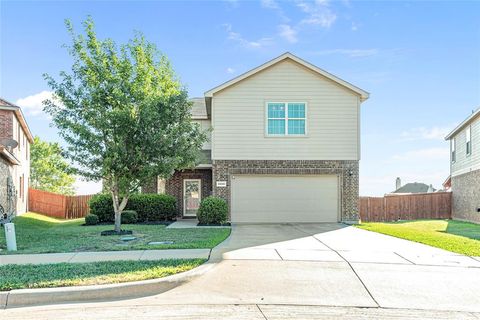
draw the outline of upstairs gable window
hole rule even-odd
[[[466,155],[470,155],[472,151],[471,140],[471,128],[469,125],[466,130]]]
[[[455,144],[455,138],[453,138],[449,141],[451,141],[451,161],[452,163],[456,161]]]
[[[300,102],[269,102],[267,105],[267,135],[272,136],[300,136],[306,134],[306,103]]]

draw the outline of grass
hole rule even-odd
[[[120,240],[121,236],[101,236],[100,232],[106,230],[113,229],[113,225],[82,226],[84,219],[66,220],[60,220],[33,213],[27,213],[14,219],[17,241],[18,253],[42,253],[65,252],[98,251],[134,250],[153,249],[179,249],[212,248],[226,239],[230,233],[230,228],[204,228],[168,229],[162,225],[143,225],[139,224],[123,225],[124,229],[133,230],[133,235],[138,239],[125,243]],[[0,228],[0,254],[7,254],[5,237],[3,228]],[[173,244],[157,245],[147,245],[152,241],[173,241]]]
[[[175,260],[143,261],[119,261],[84,263],[65,263],[33,265],[14,265],[0,266],[0,291],[7,291],[15,289],[30,288],[41,288],[71,286],[107,284],[145,280],[159,278],[186,271],[195,268],[206,261],[202,259],[197,259],[183,260],[177,259]]]
[[[480,256],[480,225],[471,223],[452,220],[417,220],[413,221],[388,223],[363,223],[357,226],[359,228],[384,234],[425,244],[446,250],[470,256]]]

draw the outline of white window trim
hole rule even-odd
[[[308,129],[308,103],[303,101],[266,101],[265,104],[265,137],[283,137],[296,138],[307,137]],[[305,105],[305,118],[289,118],[292,120],[305,120],[305,134],[288,134],[288,119],[289,121],[288,112],[288,104],[294,104],[296,103]],[[268,118],[268,104],[285,104],[285,118]],[[268,129],[268,120],[285,120],[285,134],[269,134]]]
[[[451,148],[450,152],[451,162],[454,163],[456,162],[456,142],[455,138],[452,138],[451,141]]]
[[[183,202],[183,216],[188,217],[194,217],[197,215],[195,214],[186,214],[186,200],[187,200],[185,196],[186,186],[187,182],[198,182],[199,184],[199,201],[203,200],[202,199],[202,183],[201,179],[184,179],[183,182],[183,196],[182,194]]]
[[[471,126],[468,126],[466,129],[466,141],[465,145],[466,151],[466,156],[470,156],[472,154],[472,150],[471,133]],[[468,147],[469,144],[469,149]]]

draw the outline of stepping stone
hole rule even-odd
[[[152,241],[154,242],[149,242],[148,245],[159,245],[170,244],[174,244],[174,241]]]
[[[130,241],[135,240],[138,238],[131,236],[125,236],[127,237],[123,237],[119,240],[124,241]]]

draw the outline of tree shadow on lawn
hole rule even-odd
[[[471,239],[480,241],[480,225],[472,223],[453,220],[449,220],[447,226],[446,230],[443,232],[447,233],[468,238]]]

